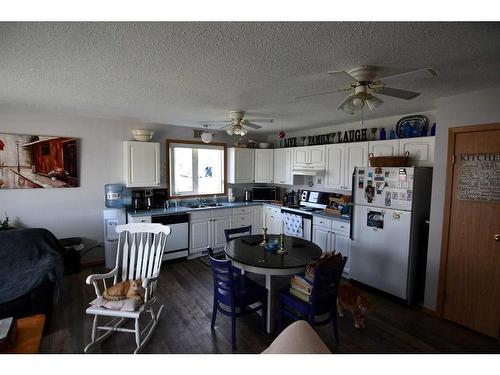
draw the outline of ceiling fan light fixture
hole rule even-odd
[[[226,133],[231,136],[234,134],[232,126],[231,126],[226,129]]]
[[[377,108],[381,106],[383,104],[383,100],[382,100],[375,96],[370,94],[366,100],[366,103],[371,111],[373,111]]]
[[[213,139],[213,137],[212,133],[207,132],[203,132],[201,135],[201,138],[202,142],[206,143],[210,143]]]

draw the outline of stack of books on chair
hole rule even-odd
[[[311,302],[312,287],[312,283],[306,278],[302,275],[295,275],[291,278],[290,287],[290,293],[296,297],[306,302]]]

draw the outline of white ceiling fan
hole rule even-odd
[[[375,96],[373,93],[394,97],[401,99],[410,100],[421,94],[416,92],[394,88],[386,86],[386,82],[390,81],[394,81],[408,77],[417,78],[437,78],[439,71],[435,68],[431,67],[427,67],[393,75],[380,78],[377,77],[377,67],[373,66],[363,66],[345,71],[329,71],[328,74],[335,76],[347,76],[354,81],[347,87],[337,89],[329,91],[315,93],[296,97],[296,99],[342,92],[352,91],[340,104],[337,108],[349,114],[354,114],[358,110],[362,110],[365,103],[371,111],[383,104],[383,100]]]
[[[271,123],[275,120],[271,119],[248,119],[244,118],[245,112],[240,110],[234,110],[230,112],[230,120],[212,121],[204,121],[203,124],[212,123],[226,123],[228,124],[219,129],[224,129],[228,135],[232,135],[243,136],[249,131],[245,128],[259,129],[263,127],[254,123],[254,122],[267,123]]]

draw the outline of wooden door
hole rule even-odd
[[[500,193],[499,189],[500,159],[500,125],[486,126],[468,127],[469,131],[458,132],[451,129],[450,134],[449,172],[448,177],[448,193],[445,210],[448,209],[449,215],[445,220],[443,244],[445,271],[441,276],[444,281],[444,290],[442,301],[443,317],[489,336],[498,338],[500,326],[500,242],[498,238],[500,231]]]

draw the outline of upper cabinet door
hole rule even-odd
[[[399,152],[401,156],[405,154],[408,150],[410,158],[410,162],[412,166],[428,167],[432,167],[434,164],[434,159],[435,137],[419,137],[417,138],[407,138],[399,140]]]
[[[275,149],[274,152],[274,157],[273,170],[274,168],[273,177],[273,182],[278,184],[282,184],[284,180],[284,159],[283,157],[284,153],[284,149]]]
[[[255,152],[255,182],[260,183],[269,183],[273,182],[273,149],[256,149]]]
[[[125,180],[125,185],[128,187],[151,187],[160,185],[160,144],[153,142],[143,142],[127,141],[124,142]]]
[[[289,149],[284,149],[283,156],[283,167],[282,172],[283,182],[284,184],[293,185],[293,177],[292,173],[293,165],[293,150],[288,148]]]
[[[320,145],[318,146],[310,146],[309,149],[309,165],[310,167],[319,168],[324,168],[326,163],[325,162],[325,147],[324,145]]]
[[[352,176],[355,167],[364,167],[368,166],[368,142],[358,142],[354,143],[345,143],[346,150],[345,155],[344,188],[342,189],[351,190],[352,186]]]
[[[232,147],[227,149],[227,167],[228,183],[236,184],[237,183],[254,183],[254,149],[236,148]]]
[[[326,188],[343,189],[344,187],[344,183],[345,175],[344,171],[345,155],[345,144],[334,144],[326,146],[326,163],[325,186]]]
[[[299,147],[293,148],[293,168],[306,168],[309,164],[309,147],[305,146],[303,147]]]
[[[399,156],[399,139],[391,139],[389,140],[373,141],[369,142],[369,153],[373,153],[373,156]]]

